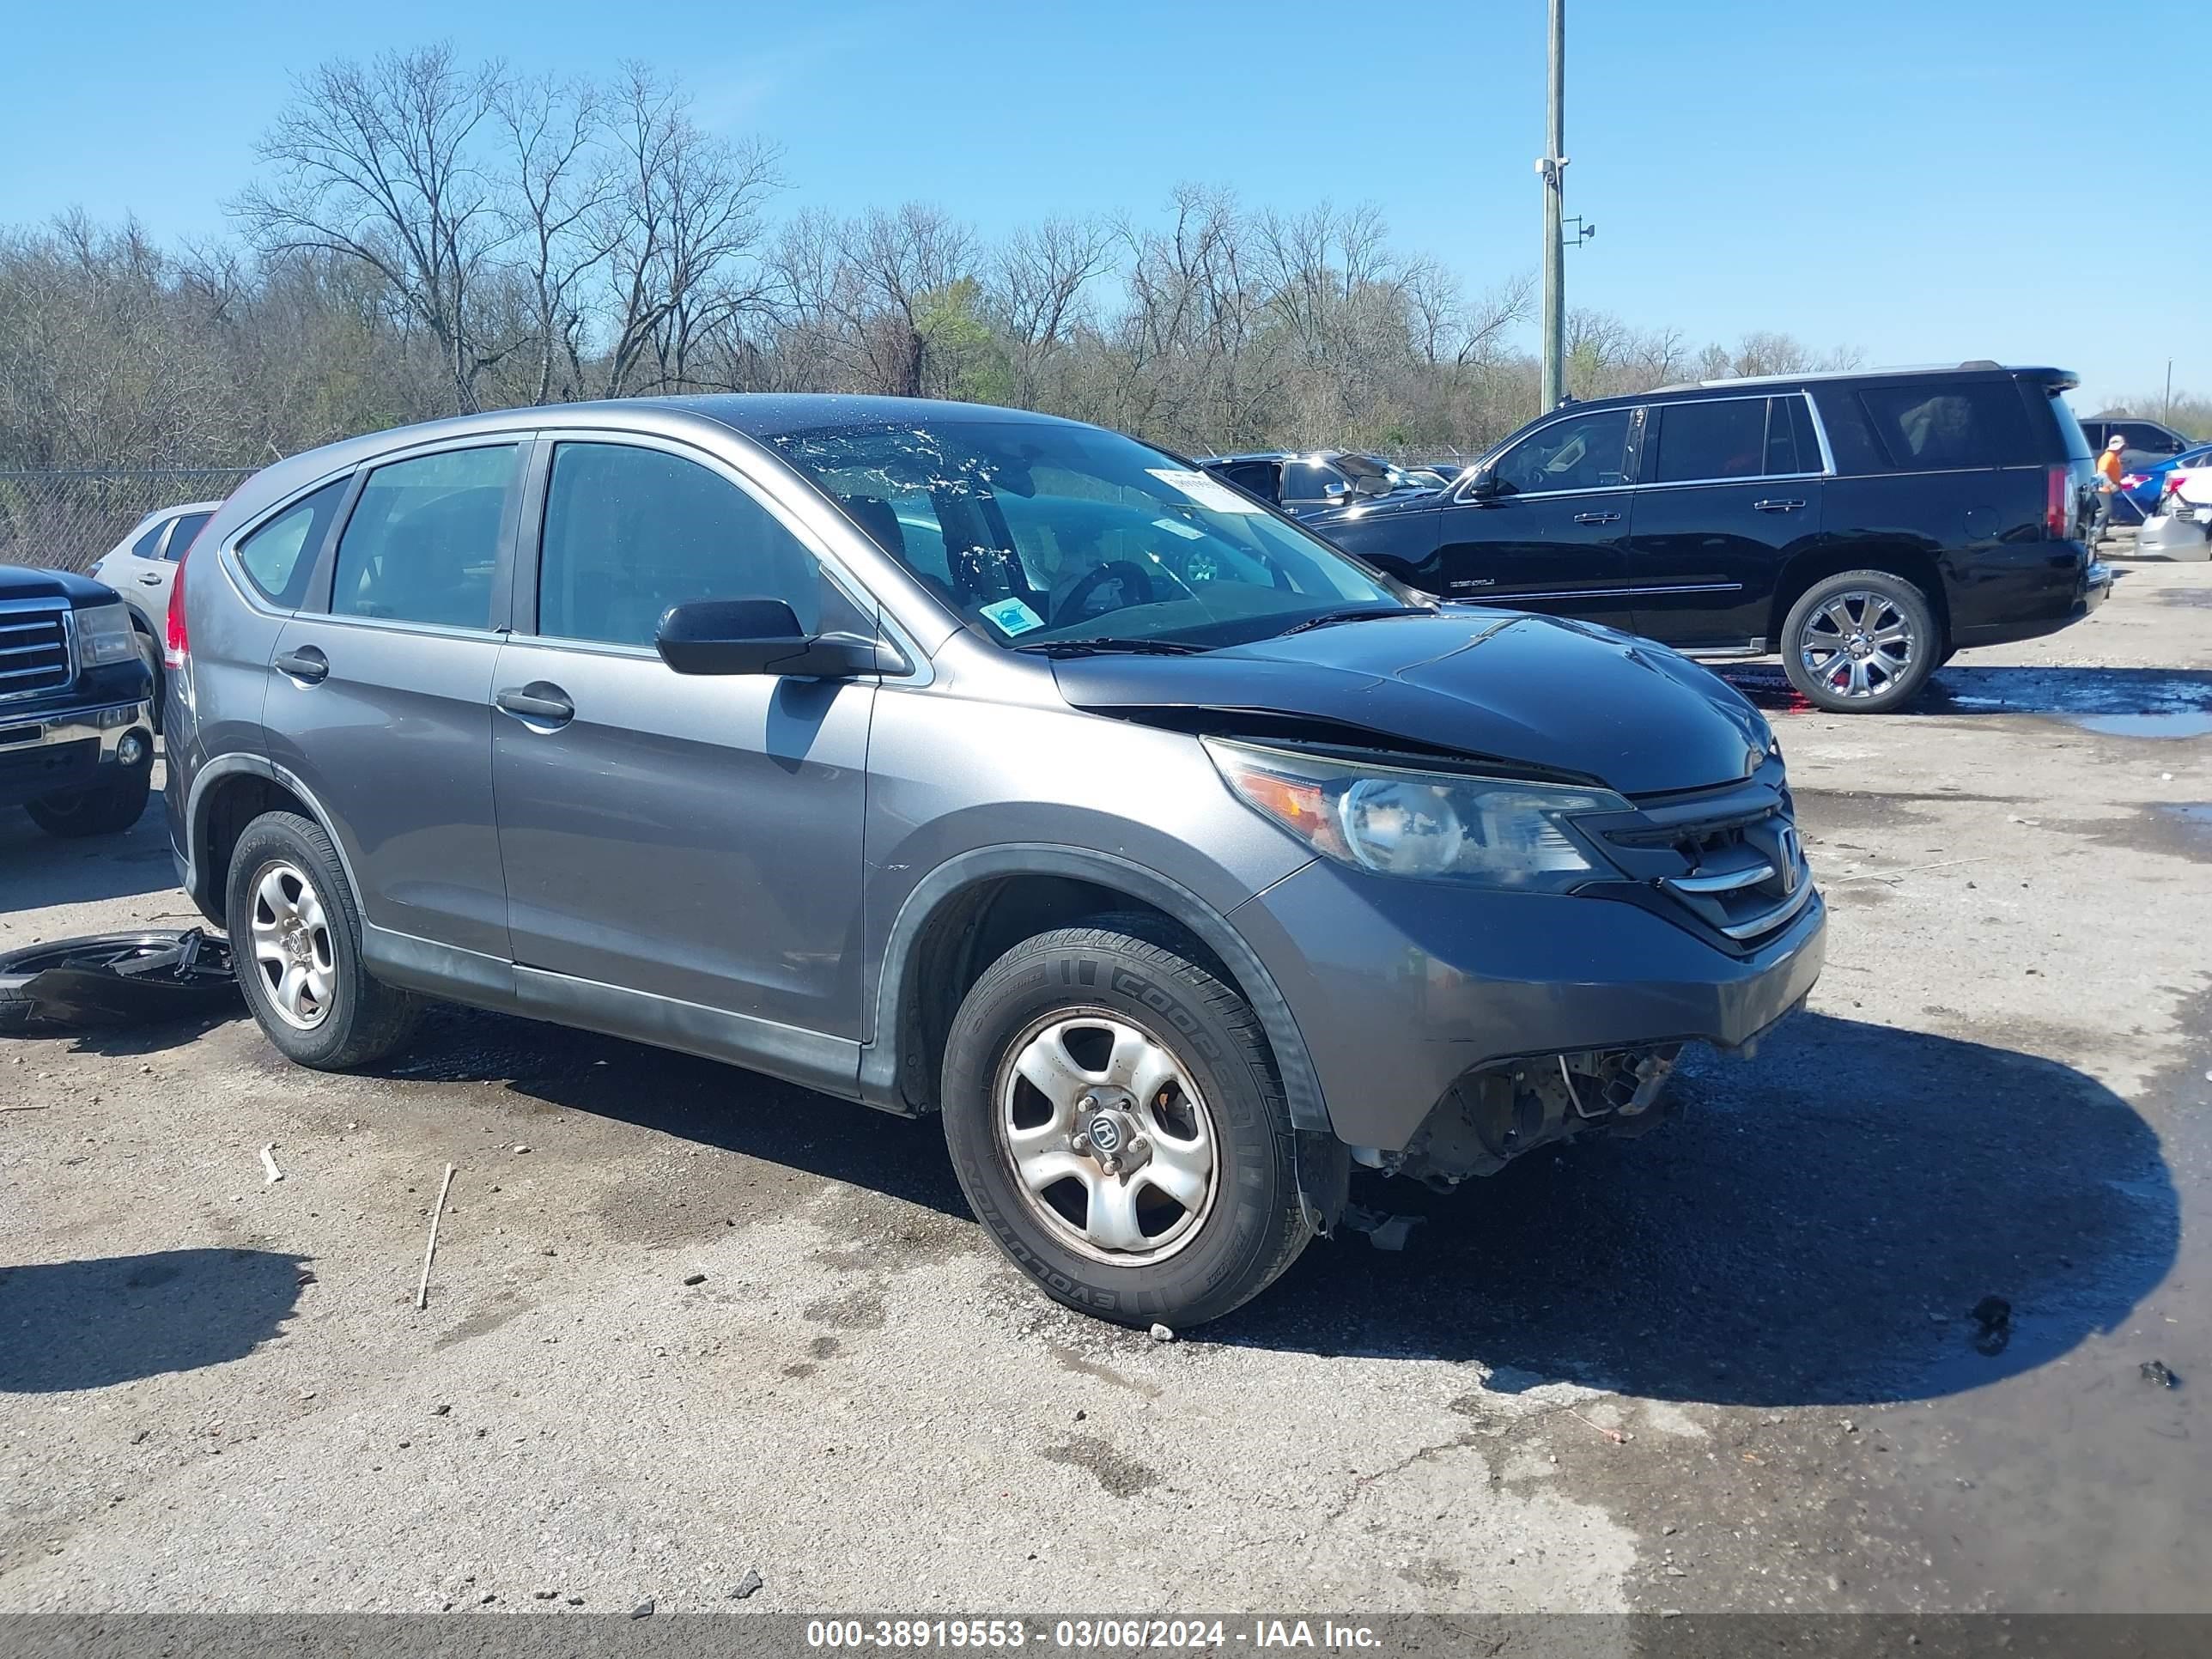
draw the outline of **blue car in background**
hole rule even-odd
[[[2122,475],[2121,494],[2146,517],[2154,512],[2165,488],[2166,477],[2175,469],[2212,465],[2212,443],[2201,443],[2144,465],[2132,467]]]

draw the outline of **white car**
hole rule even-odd
[[[117,545],[90,567],[88,574],[114,589],[128,605],[155,680],[153,701],[157,730],[162,698],[163,652],[168,602],[177,566],[195,536],[222,502],[203,501],[162,507],[140,520]]]
[[[2136,544],[2138,553],[2179,560],[2212,560],[2212,465],[2175,470],[2168,475],[2166,487],[2155,513],[2146,520]]]

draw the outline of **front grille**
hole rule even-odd
[[[74,678],[67,605],[60,602],[38,601],[0,604],[0,699],[28,696],[65,687]]]
[[[1777,761],[1764,768],[1758,777],[1723,790],[1640,803],[1635,819],[1606,825],[1603,833],[1614,861],[1662,894],[1667,903],[1741,948],[1752,948],[1790,924],[1811,901],[1814,889],[1794,822],[1794,807]]]

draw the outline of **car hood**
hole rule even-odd
[[[1075,708],[1127,717],[1181,710],[1176,725],[1237,735],[1239,714],[1267,717],[1250,734],[1281,738],[1302,718],[1314,722],[1322,740],[1343,742],[1350,726],[1386,749],[1391,742],[1508,764],[1516,771],[1597,782],[1633,796],[1735,783],[1758,769],[1771,742],[1765,720],[1731,686],[1663,647],[1590,623],[1472,607],[1445,606],[1442,614],[1345,623],[1190,656],[1103,655],[1057,659],[1053,667],[1061,695]]]
[[[0,600],[45,599],[65,599],[76,608],[114,600],[118,597],[112,589],[87,577],[62,570],[0,564]]]
[[[1366,522],[1376,519],[1431,511],[1443,505],[1447,491],[1429,488],[1400,492],[1383,496],[1366,498],[1355,503],[1328,503],[1300,514],[1301,522],[1319,533],[1326,533],[1326,526]]]

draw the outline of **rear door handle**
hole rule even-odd
[[[1788,512],[1803,508],[1808,504],[1802,500],[1767,499],[1756,501],[1753,504],[1755,510],[1774,513]]]
[[[575,712],[573,702],[562,689],[546,682],[532,682],[523,687],[501,689],[496,695],[495,703],[501,710],[526,722],[556,727],[572,721]]]
[[[140,584],[150,586],[159,586],[164,579],[158,574],[142,574],[136,579]]]
[[[1595,512],[1576,514],[1573,520],[1576,524],[1587,525],[1596,525],[1617,522],[1621,515],[1615,512]]]
[[[327,678],[331,667],[324,653],[313,646],[305,646],[297,650],[279,654],[273,660],[273,665],[281,672],[296,680],[310,685],[319,684]]]

